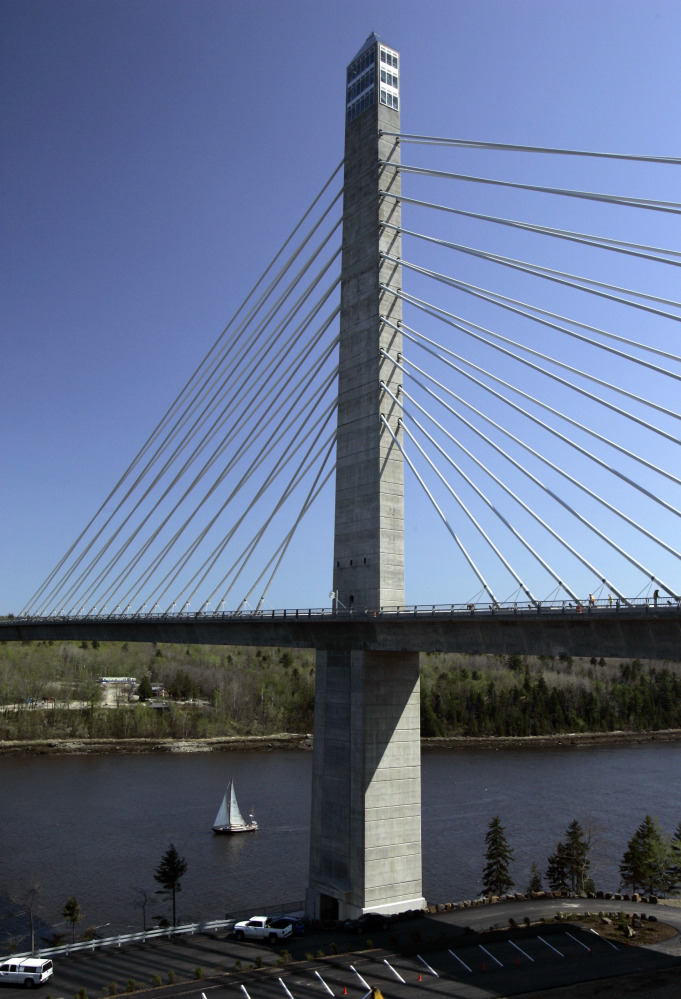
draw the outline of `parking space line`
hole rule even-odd
[[[279,977],[279,981],[286,993],[289,998],[290,999],[294,999],[294,997],[290,991],[281,977]]]
[[[421,955],[417,954],[418,959],[419,959],[430,973],[434,976],[439,978],[438,973],[426,962]]]
[[[620,949],[613,943],[606,938],[597,933],[596,929],[590,928],[590,931],[595,934],[598,938],[609,945],[612,949],[616,950]]]
[[[329,994],[329,995],[334,996],[334,994],[328,985],[324,980],[318,971],[315,970],[314,974],[316,975],[322,984]]]
[[[543,937],[538,935],[537,938],[539,940],[561,957],[564,957],[564,955],[552,945],[546,941]]]
[[[470,973],[472,973],[472,969],[459,957],[452,950],[448,950],[448,953],[453,957]]]
[[[508,943],[526,957],[530,962],[534,963],[534,959],[515,943],[509,939]]]
[[[575,942],[582,946],[586,950],[590,950],[589,946],[582,941],[581,941],[573,935],[567,931],[565,931],[565,935],[566,935]]]
[[[371,987],[360,974],[356,970],[354,966],[350,965],[351,970],[356,974],[360,981],[365,987],[368,991]]]
[[[384,963],[393,973],[400,982],[406,984],[405,980],[401,976],[397,971],[388,961],[387,959],[384,959]]]
[[[246,997],[246,999],[251,999],[248,992],[243,984],[241,984],[240,987]]]
[[[502,961],[500,961],[483,946],[482,945],[478,945],[479,948],[493,960],[501,967],[503,967]]]

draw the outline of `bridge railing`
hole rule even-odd
[[[17,962],[27,958],[36,957],[42,958],[81,952],[91,952],[102,948],[119,947],[135,943],[145,943],[153,939],[212,932],[222,929],[229,929],[234,925],[235,919],[227,919],[186,924],[174,927],[158,928],[126,934],[69,943],[48,947],[38,947],[32,952],[16,953],[0,958],[0,963],[7,961]]]
[[[170,938],[201,933],[212,933],[221,930],[230,930],[239,919],[247,918],[256,909],[252,908],[231,913],[224,919],[195,922],[173,927],[156,928],[125,934],[121,934],[47,947],[38,947],[33,952],[15,953],[0,958],[0,964],[9,961],[15,962],[34,957],[43,958],[81,952],[91,952],[99,949],[120,947],[131,944],[141,943],[160,938]],[[296,915],[304,910],[304,901],[297,901],[256,907],[258,912],[265,915],[286,914]]]
[[[9,616],[4,619],[19,623],[34,623],[77,620],[81,621],[126,620],[219,621],[225,619],[261,620],[312,619],[371,619],[379,617],[485,615],[615,613],[624,611],[644,613],[681,613],[681,600],[667,597],[645,597],[621,598],[609,596],[581,600],[493,601],[444,604],[386,605],[376,608],[340,607],[264,609],[245,609],[214,611],[207,609],[192,611],[187,609],[170,613],[156,610],[131,612],[123,611],[94,610],[67,616]]]

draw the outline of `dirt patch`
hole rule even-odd
[[[659,920],[641,919],[632,914],[622,913],[606,915],[605,918],[599,915],[579,915],[571,916],[569,920],[589,929],[593,929],[598,935],[613,942],[630,946],[644,946],[649,947],[671,938],[677,935],[677,929]],[[569,921],[562,919],[556,921],[565,922]]]

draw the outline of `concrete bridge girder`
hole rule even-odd
[[[467,654],[575,656],[675,659],[681,657],[681,610],[676,607],[647,607],[636,610],[621,608],[617,610],[600,609],[579,613],[572,611],[474,612],[335,615],[293,611],[285,615],[161,617],[103,617],[60,619],[7,619],[0,621],[0,641],[113,641],[313,648],[323,651],[453,652]]]

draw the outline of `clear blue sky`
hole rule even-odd
[[[0,9],[2,284],[0,293],[2,466],[0,477],[0,612],[18,611],[68,547],[227,322],[244,295],[343,155],[345,67],[372,30],[402,53],[402,131],[482,140],[674,155],[681,151],[681,119],[679,115],[681,7],[676,0],[467,0],[392,1],[214,0],[3,0]],[[275,607],[327,603],[331,561],[273,595]],[[446,570],[426,565],[414,571],[408,600],[465,599],[467,593],[452,594]]]

